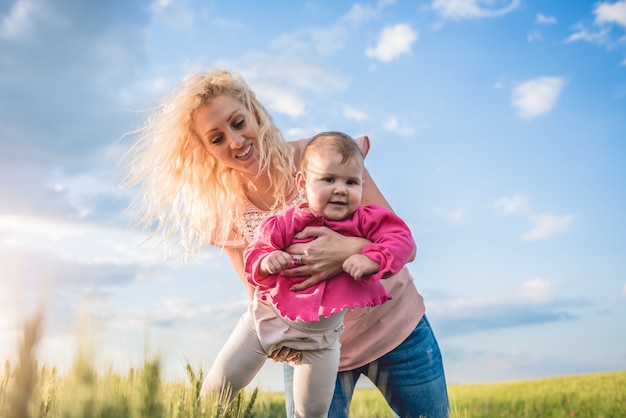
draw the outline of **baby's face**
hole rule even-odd
[[[300,186],[304,188],[310,209],[330,220],[342,220],[353,214],[360,205],[363,187],[363,163],[357,158],[352,158],[341,164],[341,154],[328,149],[322,149],[309,157],[306,173],[300,177]]]

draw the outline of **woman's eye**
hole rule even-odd
[[[211,144],[215,145],[220,144],[223,140],[223,136],[221,135],[216,137],[215,137],[211,140]]]
[[[245,125],[245,119],[241,118],[243,119],[237,120],[237,121],[232,124],[234,125],[232,125],[234,129],[242,129]]]

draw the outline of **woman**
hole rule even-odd
[[[244,273],[243,252],[259,224],[270,215],[301,203],[294,183],[301,151],[307,141],[286,142],[267,111],[242,78],[224,71],[192,75],[170,94],[138,133],[138,139],[124,158],[129,171],[124,184],[139,188],[132,205],[139,211],[139,222],[157,234],[162,234],[167,242],[180,244],[189,258],[207,244],[223,248],[242,281],[253,295]],[[423,300],[417,291],[408,270],[405,266],[398,274],[383,282],[393,299],[380,306],[351,311],[345,317],[345,329],[342,335],[340,366],[329,417],[347,417],[355,383],[363,373],[378,386],[392,409],[400,416],[446,417],[448,413],[448,399],[440,351],[424,312]],[[291,276],[310,276],[293,288],[300,291],[340,273],[343,261],[353,254],[359,254],[368,241],[360,238],[343,236],[324,227],[306,227],[298,238],[316,238],[309,243],[295,244],[287,249],[303,264],[288,271]],[[392,209],[365,169],[362,205],[374,204]],[[278,361],[297,361],[301,353],[282,348],[273,353],[272,358]],[[291,372],[286,368],[285,383],[288,416],[293,416]],[[369,141],[362,137],[361,146],[365,155],[369,150]]]
[[[204,380],[202,395],[229,393],[222,405],[227,405],[250,382],[276,349],[288,347],[301,352],[302,360],[293,364],[294,417],[313,418],[327,418],[333,397],[340,356],[340,336],[344,327],[342,318],[351,308],[381,305],[391,298],[380,281],[398,273],[414,254],[415,245],[410,230],[400,217],[380,206],[361,206],[364,157],[355,139],[340,132],[325,132],[315,136],[303,150],[300,169],[296,176],[296,184],[306,202],[269,217],[261,223],[253,240],[244,252],[244,266],[248,281],[255,289],[255,297],[218,354]],[[308,277],[285,277],[282,272],[300,263],[298,258],[283,250],[298,241],[293,236],[309,225],[327,227],[344,235],[362,237],[372,242],[359,253],[351,256],[342,264],[344,272],[302,291],[294,292],[292,286]]]

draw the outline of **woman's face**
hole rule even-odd
[[[249,111],[237,100],[227,95],[223,95],[214,98],[196,109],[194,121],[194,129],[210,154],[221,163],[228,167],[239,171],[247,177],[252,177],[256,175],[259,169],[257,144],[258,145],[259,124],[253,114]]]

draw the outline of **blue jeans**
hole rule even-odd
[[[329,412],[329,418],[348,418],[349,408],[356,383],[362,373],[369,378],[379,389],[396,415],[400,417],[416,417],[441,418],[448,417],[449,409],[448,397],[442,359],[438,344],[425,315],[412,333],[396,348],[373,362],[353,370],[338,373],[333,400]],[[285,363],[284,372],[286,407],[287,417],[293,417],[293,368]]]

